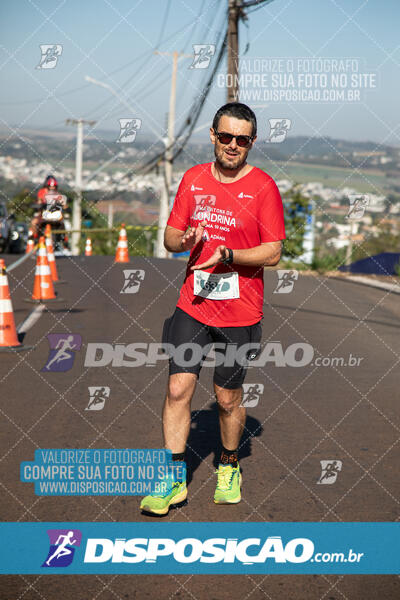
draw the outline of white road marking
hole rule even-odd
[[[44,304],[38,304],[28,316],[22,323],[18,325],[17,330],[17,334],[25,333],[38,321],[46,307]]]

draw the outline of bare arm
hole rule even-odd
[[[167,251],[172,252],[183,252],[182,243],[183,236],[185,232],[179,230],[167,225],[164,234],[164,245]]]
[[[255,247],[244,249],[233,249],[233,264],[236,264],[246,266],[274,266],[279,262],[281,255],[281,241],[263,243]],[[227,247],[223,245],[219,245],[209,260],[201,264],[197,264],[191,267],[191,270],[207,268],[213,266],[228,257]]]
[[[281,241],[264,243],[260,245],[252,248],[244,249],[238,249],[234,250],[234,263],[237,264],[247,266],[274,266],[279,262],[281,255],[281,250],[282,246]]]

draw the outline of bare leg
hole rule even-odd
[[[32,231],[35,238],[38,236],[39,230],[39,225],[40,221],[39,217],[35,216],[32,218],[31,225]]]
[[[175,453],[181,453],[185,451],[187,441],[190,429],[191,417],[191,402],[195,389],[197,381],[197,375],[189,373],[178,373],[170,376],[168,381],[167,392],[163,410],[163,430],[165,447]]]
[[[244,427],[246,416],[245,408],[240,406],[242,398],[242,388],[234,389],[233,390],[222,388],[214,383],[214,388],[218,403],[219,417],[222,444],[226,449],[233,450],[238,448]]]

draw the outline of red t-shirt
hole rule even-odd
[[[47,187],[44,187],[40,188],[37,194],[38,205],[39,204],[44,204],[46,195],[49,193],[49,189]]]
[[[280,193],[273,179],[263,171],[256,167],[237,181],[230,183],[222,183],[216,180],[211,171],[212,162],[192,167],[185,173],[179,186],[172,210],[167,224],[183,232],[190,226],[195,227],[203,220],[207,221],[205,240],[201,240],[191,251],[186,273],[177,306],[203,324],[219,327],[246,326],[259,322],[263,315],[264,268],[220,263],[203,271],[217,273],[237,272],[239,277],[239,287],[240,297],[226,300],[213,300],[194,294],[194,272],[190,270],[190,266],[203,263],[212,255],[218,245],[222,244],[234,250],[255,247],[262,243],[278,241],[285,238],[283,207]]]

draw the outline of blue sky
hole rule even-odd
[[[142,119],[143,132],[162,131],[165,123],[169,100],[171,57],[153,54],[156,47],[165,52],[176,50],[191,53],[193,43],[214,43],[225,21],[226,0],[67,0],[16,0],[1,2],[0,13],[1,18],[0,73],[2,89],[0,127],[61,129],[66,118],[82,116],[98,120],[98,129],[119,130],[118,118],[134,116]],[[400,132],[398,114],[400,52],[398,34],[400,7],[395,0],[302,0],[276,0],[253,12],[249,8],[247,24],[240,23],[240,48],[242,54],[249,43],[245,59],[283,57],[295,59],[300,57],[359,58],[362,72],[377,73],[377,89],[362,90],[360,103],[295,103],[277,102],[255,109],[260,125],[260,135],[266,135],[268,117],[284,117],[292,119],[292,134],[328,136],[356,140],[371,140],[379,143],[400,144]],[[188,69],[191,59],[180,59],[178,70],[177,127],[181,124],[206,75],[206,70]],[[39,70],[35,68],[40,58],[39,44],[62,43],[63,52],[55,69]],[[225,102],[225,90],[214,86],[199,121],[199,125],[207,124],[219,106]],[[86,74],[111,86],[135,111],[134,115],[107,90],[86,82]],[[221,65],[221,74],[226,72],[226,62]],[[198,134],[205,137],[207,129]]]

